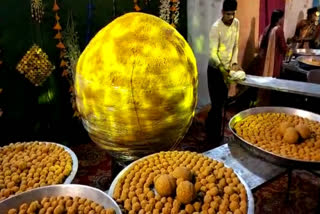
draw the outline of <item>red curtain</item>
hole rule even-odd
[[[272,11],[275,9],[280,9],[284,11],[285,9],[285,0],[260,0],[260,5],[259,30],[259,37],[263,32],[263,31],[267,25],[269,25],[271,17]]]

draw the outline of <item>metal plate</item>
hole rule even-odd
[[[296,59],[298,62],[300,67],[306,69],[319,69],[320,67],[320,63],[319,64],[315,64],[311,62],[314,61],[320,62],[320,57],[320,56],[300,56]]]
[[[108,192],[108,193],[112,198],[116,185],[118,182],[130,168],[131,167],[136,163],[157,154],[152,154],[135,161],[136,162],[130,164],[121,171],[119,173],[115,178],[112,183]],[[254,214],[254,199],[251,191],[249,187],[241,176],[234,170],[234,172],[237,176],[241,182],[244,186],[246,190],[248,202],[247,200],[248,210],[247,214]],[[225,167],[232,168],[228,166],[226,164]],[[223,162],[223,161],[218,160],[218,161]],[[213,159],[212,157],[209,158]]]
[[[22,142],[26,144],[35,142],[49,144],[54,144],[58,146],[62,147],[68,152],[71,157],[72,161],[72,170],[68,177],[65,179],[64,184],[70,184],[73,180],[77,172],[78,168],[78,159],[75,153],[69,148],[63,145],[57,143],[51,142],[35,141],[31,141],[33,142]]]
[[[121,214],[120,208],[114,200],[108,195],[102,191],[98,189],[91,187],[82,185],[70,184],[61,184],[59,185],[54,185],[42,187],[30,190],[15,196],[9,198],[4,200],[0,203],[0,207],[1,213],[7,213],[9,209],[14,208],[18,208],[21,204],[25,203],[29,203],[35,200],[40,200],[45,197],[58,196],[67,196],[76,197],[76,196],[89,199],[107,208],[114,208],[117,214]]]
[[[320,115],[310,112],[298,109],[285,107],[258,107],[254,108],[248,109],[239,113],[232,117],[229,123],[229,127],[235,137],[235,140],[242,146],[253,154],[265,160],[278,165],[286,167],[295,168],[301,168],[305,169],[307,168],[311,169],[320,168],[320,161],[307,161],[303,160],[284,157],[264,150],[256,146],[245,140],[238,135],[233,128],[236,123],[242,120],[251,115],[262,113],[285,113],[291,115],[295,115],[315,121],[320,122]]]

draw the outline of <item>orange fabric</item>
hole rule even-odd
[[[135,11],[140,11],[142,9],[136,4],[134,7]]]
[[[60,41],[56,46],[57,48],[61,49],[65,49],[65,48],[64,44]]]
[[[56,2],[56,0],[54,2],[53,9],[52,10],[56,12],[57,11],[60,9]]]
[[[60,19],[60,18],[56,12],[55,17],[56,21],[59,21]]]
[[[57,22],[53,28],[55,30],[61,30],[62,29],[61,26],[58,21]]]
[[[68,65],[67,64],[66,61],[62,60],[61,59],[60,67],[64,67]]]
[[[54,37],[54,39],[61,39],[62,37],[61,33],[60,32],[59,30],[58,32]]]

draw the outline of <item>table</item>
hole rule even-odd
[[[262,160],[252,155],[246,150],[237,143],[232,140],[229,144],[225,144],[221,146],[203,153],[205,155],[214,159],[224,162],[228,166],[233,168],[245,181],[251,190],[287,171],[287,169]]]
[[[278,91],[296,94],[320,98],[320,84],[316,84],[312,83],[296,81],[280,79],[275,78],[271,77],[266,77],[251,75],[247,75],[245,80],[243,81],[239,81],[238,84],[239,84],[247,86],[273,90]]]

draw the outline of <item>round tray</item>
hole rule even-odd
[[[108,192],[108,194],[112,197],[117,183],[124,175],[130,168],[130,167],[136,163],[152,156],[156,154],[152,154],[147,156],[146,156],[137,160],[133,162],[127,166],[121,171],[119,173],[115,178],[110,186],[110,188]],[[235,170],[234,172],[237,176],[241,182],[244,186],[246,190],[248,203],[248,209],[247,214],[254,214],[254,198],[251,191],[249,187],[244,180]],[[224,167],[232,168],[228,166],[224,164],[226,166]]]
[[[62,196],[81,197],[86,198],[98,203],[106,208],[114,208],[117,214],[121,214],[120,208],[114,200],[110,196],[98,189],[91,187],[82,185],[70,184],[62,184],[60,185],[54,185],[42,187],[30,190],[15,196],[11,197],[0,202],[0,207],[1,213],[7,213],[9,209],[14,208],[18,208],[21,204],[25,203],[29,203],[35,200],[40,200],[45,197],[58,196]]]
[[[320,56],[300,56],[295,59],[298,61],[299,65],[301,68],[309,70],[314,69],[319,69],[320,67],[320,65],[314,64],[313,65],[312,60],[320,61]]]
[[[78,168],[78,160],[76,154],[69,148],[63,145],[56,143],[52,142],[36,141],[32,141],[35,142],[49,144],[54,144],[58,146],[62,147],[68,152],[71,157],[72,161],[72,170],[67,178],[65,179],[64,184],[70,184],[73,180],[77,172]],[[25,143],[33,143],[31,142],[22,142]]]
[[[248,109],[237,114],[230,119],[229,123],[229,127],[235,137],[236,142],[237,142],[243,147],[249,151],[253,154],[269,162],[282,166],[292,168],[301,168],[306,169],[304,168],[315,169],[320,168],[320,162],[316,161],[307,161],[296,159],[284,157],[264,150],[256,146],[245,140],[238,135],[233,128],[236,123],[242,120],[251,115],[262,113],[285,113],[291,115],[295,115],[315,121],[320,122],[320,115],[310,112],[303,110],[293,108],[285,107],[258,107],[254,108]]]

